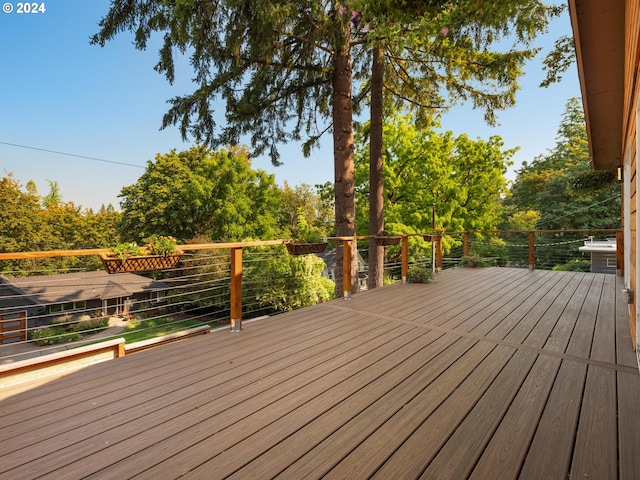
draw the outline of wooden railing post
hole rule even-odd
[[[465,257],[469,255],[469,233],[465,231],[463,234],[463,256]]]
[[[401,271],[402,283],[407,283],[408,273],[408,235],[402,235],[401,244],[401,263],[402,261]]]
[[[528,256],[529,270],[535,270],[535,231],[528,231]]]
[[[442,237],[443,236],[439,235],[436,238],[436,260],[435,265],[437,273],[442,271],[443,252],[442,243]]]
[[[231,268],[230,319],[230,332],[240,332],[242,328],[242,247],[231,248]]]
[[[343,280],[342,278],[343,286],[343,297],[346,301],[351,299],[351,273],[352,251],[352,240],[343,240]]]
[[[617,275],[621,276],[624,275],[624,236],[622,230],[618,230],[616,233],[616,267]]]

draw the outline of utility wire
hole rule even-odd
[[[537,224],[536,227],[537,228],[542,225],[553,222],[560,219],[571,216],[575,215],[577,213],[587,211],[593,207],[611,201],[611,200],[621,198],[617,195],[616,195],[601,201],[593,204],[581,209],[572,212],[568,214],[556,217]]]
[[[87,156],[74,154],[46,149],[23,145],[0,141],[0,144],[21,148],[39,151],[61,155],[80,158],[107,163],[120,165],[139,168],[145,169],[145,166],[115,161],[102,159],[94,157]]]

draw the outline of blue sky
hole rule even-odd
[[[36,14],[19,14],[15,12],[17,1],[9,0],[15,10],[11,13],[0,13],[0,162],[0,175],[10,171],[22,185],[33,179],[42,195],[49,191],[47,180],[57,181],[64,200],[95,209],[109,203],[119,207],[118,194],[122,187],[134,183],[143,172],[146,161],[172,149],[183,150],[191,146],[191,142],[183,143],[177,128],[159,129],[168,98],[189,92],[192,73],[186,60],[179,66],[173,87],[152,68],[157,63],[157,46],[152,45],[144,52],[134,50],[129,33],[123,33],[103,48],[89,45],[90,36],[98,31],[98,22],[109,9],[109,0],[51,0],[43,2],[47,11]],[[535,43],[544,49],[527,67],[515,108],[499,113],[499,127],[486,126],[481,113],[466,106],[454,107],[442,120],[442,129],[485,139],[492,135],[501,135],[507,148],[521,147],[514,158],[515,168],[555,146],[557,129],[568,98],[580,96],[576,67],[571,68],[561,83],[542,90],[538,85],[544,76],[540,62],[558,36],[571,33],[568,15],[552,23],[550,31]],[[272,167],[268,158],[254,158],[252,167],[274,173],[278,182],[317,184],[333,180],[333,157],[331,140],[328,136],[321,149],[313,151],[310,158],[304,159],[297,144],[282,149],[283,167]],[[8,145],[6,143],[108,160],[103,162]]]

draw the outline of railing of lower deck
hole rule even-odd
[[[184,255],[179,267],[143,275],[151,276],[164,284],[162,301],[153,303],[147,299],[130,303],[128,315],[149,329],[157,328],[157,324],[178,324],[187,328],[203,325],[230,325],[232,331],[240,331],[243,320],[272,314],[281,311],[267,300],[267,296],[290,295],[295,291],[294,278],[269,279],[260,273],[268,262],[278,262],[285,253],[282,240],[191,245],[181,245]],[[573,258],[584,256],[576,248],[592,237],[605,238],[614,235],[617,239],[617,269],[622,271],[622,234],[616,230],[593,231],[471,232],[447,232],[442,236],[428,237],[426,243],[421,234],[402,235],[399,245],[385,247],[385,277],[391,281],[410,282],[410,269],[416,266],[426,267],[436,271],[458,265],[461,259],[468,256],[478,256],[493,265],[532,268],[548,268],[554,262],[566,263]],[[58,326],[76,326],[79,317],[94,314],[90,308],[76,309],[64,315],[50,313],[46,305],[39,304],[46,310],[28,318],[23,337],[18,343],[35,343],[33,332],[45,324],[50,324],[54,317],[69,317],[58,322]],[[70,256],[87,256],[108,253],[107,249],[65,251],[0,253],[0,261],[32,260]],[[373,236],[329,238],[330,245],[343,249],[346,261],[342,273],[345,285],[352,285],[350,263],[352,243],[367,247]],[[89,325],[75,334],[82,336],[82,344],[96,337],[92,334],[105,327]],[[3,314],[11,310],[12,297],[2,296],[0,300],[0,322]],[[73,333],[61,333],[48,338],[52,349],[61,338]],[[358,251],[366,261],[367,248]],[[345,288],[342,296],[348,298],[352,292]],[[360,274],[366,276],[366,270]]]

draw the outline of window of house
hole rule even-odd
[[[86,301],[79,301],[75,302],[69,302],[62,304],[53,304],[49,306],[50,313],[58,313],[76,310],[86,309]]]
[[[50,305],[49,309],[51,313],[57,313],[62,312],[63,308],[63,305],[59,304],[54,304],[56,305]]]
[[[156,291],[152,293],[150,297],[150,302],[153,303],[161,303],[165,301],[166,296],[166,292],[164,291]]]

